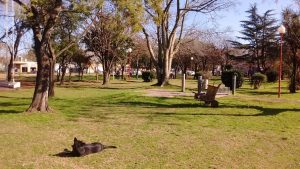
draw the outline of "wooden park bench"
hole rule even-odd
[[[217,85],[219,86],[208,85],[208,87],[206,93],[199,93],[201,94],[195,93],[195,99],[202,101],[206,102],[205,103],[205,105],[211,105],[211,107],[218,107],[219,104],[217,100],[215,100],[216,95],[219,88],[220,88],[221,84]]]

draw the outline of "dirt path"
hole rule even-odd
[[[170,98],[178,96],[181,96],[194,97],[194,93],[190,92],[182,92],[169,90],[161,89],[148,89],[147,91],[146,89],[146,93],[145,96],[156,97],[163,97]],[[227,96],[228,95],[217,95],[216,98]]]
[[[148,89],[147,88],[145,96],[146,94],[146,96],[155,97],[165,97],[170,98],[178,96],[194,96],[194,94],[190,92],[185,92],[187,93],[181,92],[168,90],[160,89]]]

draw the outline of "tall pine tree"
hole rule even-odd
[[[241,25],[243,29],[240,33],[244,36],[237,37],[246,43],[242,43],[237,41],[231,41],[234,46],[238,48],[248,50],[248,61],[251,63],[256,64],[258,70],[264,72],[268,67],[267,63],[268,59],[271,59],[274,54],[275,39],[275,35],[277,30],[276,19],[273,18],[273,10],[268,10],[264,13],[262,15],[258,14],[257,6],[254,3],[246,13],[248,13],[248,20],[241,21]]]

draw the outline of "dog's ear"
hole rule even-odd
[[[77,138],[75,136],[74,138],[74,142],[77,142]]]

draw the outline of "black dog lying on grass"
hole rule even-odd
[[[66,149],[62,152],[55,155],[55,156],[64,157],[78,157],[87,155],[92,153],[96,153],[108,148],[118,148],[115,146],[107,146],[100,143],[96,142],[90,144],[86,144],[85,142],[78,140],[75,136],[74,140],[74,144],[72,146],[72,151],[70,151]]]
[[[108,148],[118,148],[115,146],[107,146],[97,142],[89,144],[84,143],[83,141],[77,140],[76,136],[74,139],[74,144],[72,146],[73,150],[71,151],[77,156],[84,156],[92,153],[96,153]]]

